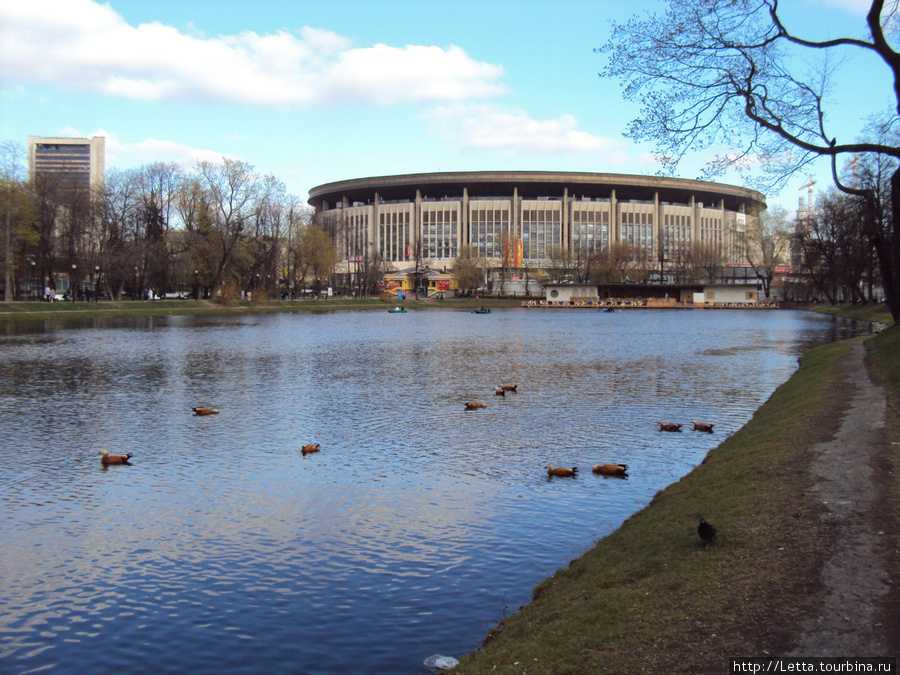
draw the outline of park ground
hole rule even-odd
[[[779,388],[744,427],[710,452],[699,467],[655,496],[649,505],[583,555],[534,588],[532,601],[486,629],[486,640],[462,658],[456,673],[725,673],[729,657],[794,656],[897,656],[900,637],[900,531],[900,327],[892,326],[874,335],[862,330],[858,336],[805,353],[794,376]],[[43,303],[0,303],[0,323],[65,318],[239,312],[288,311],[284,303],[240,304],[224,308],[208,302],[83,304],[61,308]],[[303,310],[382,309],[387,305],[377,300],[304,301]],[[892,322],[882,306],[816,308],[865,321]],[[720,530],[716,542],[706,547],[696,535],[696,526],[702,514]],[[502,301],[449,300],[443,306],[463,309]],[[436,306],[412,301],[407,308]]]

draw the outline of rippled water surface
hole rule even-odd
[[[695,467],[708,451],[745,423],[760,404],[793,372],[801,351],[847,334],[852,327],[829,318],[786,311],[541,311],[513,309],[480,316],[461,311],[373,312],[153,319],[5,326],[0,335],[0,671],[256,673],[416,672],[431,653],[458,655],[475,650],[491,625],[529,600],[533,586],[648,503],[654,493]],[[660,434],[656,422],[716,422],[715,433]],[[594,476],[589,467],[600,461],[627,462],[631,473],[625,481]],[[133,452],[132,466],[101,468],[98,451]],[[576,479],[547,479],[546,464],[580,466]],[[519,384],[517,393],[498,398],[492,391],[500,383]],[[191,406],[218,407],[218,416],[194,417]],[[302,456],[300,445],[320,442],[320,453]],[[464,411],[465,401],[485,401],[484,410]]]

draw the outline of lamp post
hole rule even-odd
[[[98,302],[99,295],[100,281],[100,266],[95,266],[96,279],[94,286],[94,302]]]
[[[35,262],[33,259],[29,259],[28,276],[28,281],[26,291],[26,299],[29,300],[31,299],[31,291],[33,272],[35,266]]]
[[[76,274],[77,266],[74,262],[72,265],[72,272],[70,280],[70,290],[71,302],[75,303],[76,299]]]
[[[199,302],[200,296],[199,271],[197,268],[194,272],[195,276],[195,281],[196,301],[197,299]]]

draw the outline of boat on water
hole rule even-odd
[[[390,313],[407,313],[407,310],[398,306],[398,307],[388,309],[387,311]]]
[[[607,312],[613,312],[616,310],[612,307],[606,307],[598,311]]]
[[[486,307],[482,307],[472,311],[472,313],[479,314],[491,314],[491,310]]]

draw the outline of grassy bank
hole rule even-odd
[[[864,321],[868,321],[886,324],[894,324],[890,313],[885,303],[858,304],[859,305],[845,304],[829,305],[821,303],[802,306],[805,309],[834,316],[854,319]]]
[[[655,497],[652,503],[578,559],[535,588],[533,601],[491,631],[480,651],[463,658],[457,673],[550,673],[727,672],[726,657],[784,654],[818,586],[819,568],[831,543],[815,502],[809,497],[808,446],[829,438],[839,424],[844,396],[839,385],[850,343],[844,342],[823,346],[804,355],[798,372],[778,389],[745,427],[709,454],[702,465]],[[870,362],[882,375],[895,404],[900,398],[900,328],[892,328],[870,339]],[[719,527],[719,541],[706,549],[695,531],[700,514]],[[894,419],[891,439],[900,440]],[[883,526],[895,532],[895,518]]]

